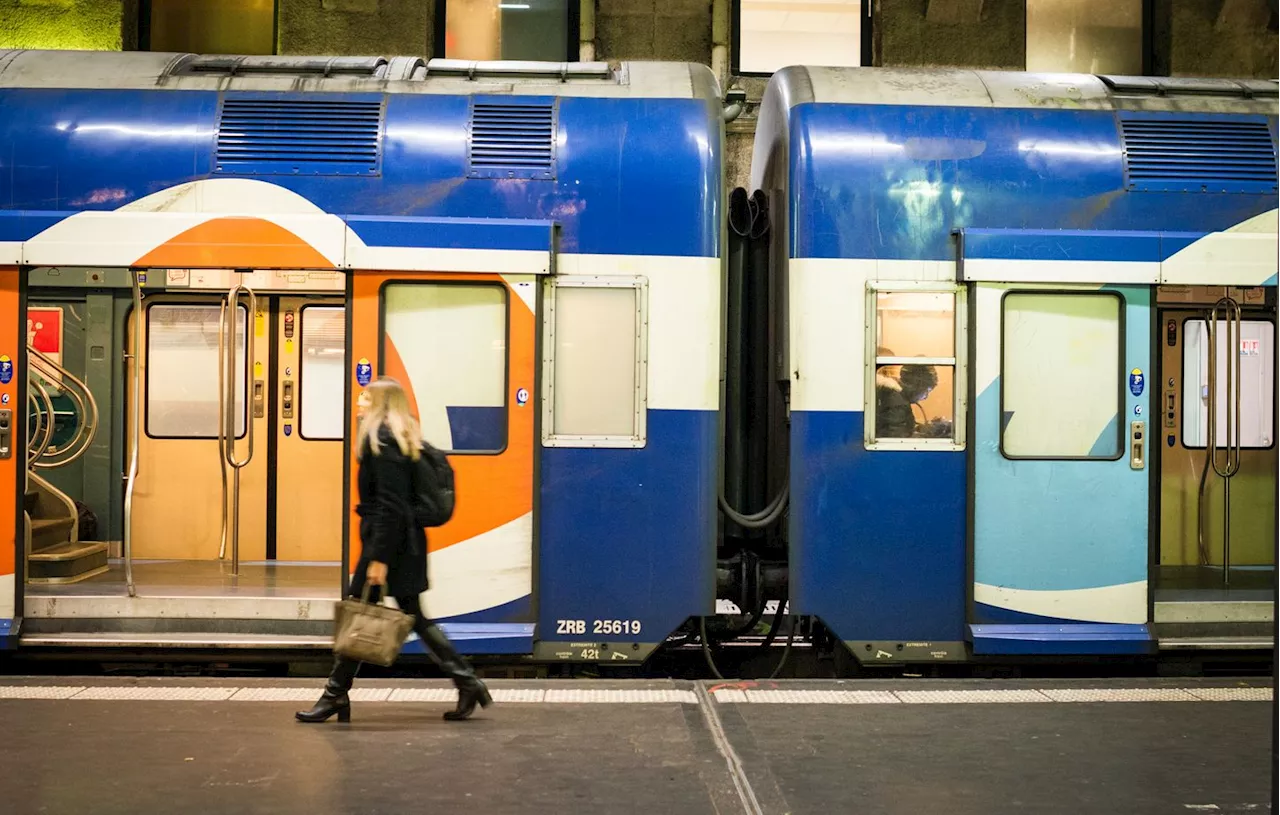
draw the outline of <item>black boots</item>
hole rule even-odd
[[[456,651],[440,629],[432,623],[428,623],[416,629],[433,661],[452,679],[458,691],[458,700],[455,709],[444,714],[443,718],[450,721],[461,721],[470,717],[478,704],[483,708],[487,708],[492,702],[492,697],[483,682],[475,676],[474,672]]]
[[[326,691],[310,710],[296,712],[295,717],[300,721],[309,723],[326,721],[336,713],[340,722],[350,722],[351,716],[349,697],[345,693],[335,696]]]
[[[349,722],[351,718],[350,702],[348,694],[359,667],[359,663],[342,657],[337,657],[323,694],[310,710],[295,713],[297,720],[304,722],[325,722],[336,713],[340,722]]]
[[[451,678],[458,691],[458,700],[455,709],[444,714],[443,718],[450,721],[460,721],[471,717],[477,705],[486,709],[492,702],[492,698],[487,688],[461,656],[456,651],[440,629],[432,623],[425,623],[414,628],[425,644],[429,655],[441,670]],[[336,714],[340,722],[349,722],[351,718],[349,693],[360,663],[338,656],[321,697],[310,710],[296,712],[295,717],[302,722],[324,722]]]

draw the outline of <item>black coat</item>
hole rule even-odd
[[[378,435],[382,450],[375,455],[367,441],[359,453],[357,478],[358,496],[357,512],[360,518],[361,557],[355,569],[350,593],[357,596],[362,592],[368,563],[374,560],[388,565],[387,594],[396,597],[416,595],[428,589],[426,531],[412,523],[413,462],[401,452],[389,430],[383,427]]]

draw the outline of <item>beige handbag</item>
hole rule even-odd
[[[346,599],[335,604],[335,630],[333,650],[339,655],[352,659],[388,667],[393,664],[414,622],[414,618],[397,609],[369,602],[370,585],[366,582],[360,600]]]

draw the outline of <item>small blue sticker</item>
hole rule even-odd
[[[7,385],[12,381],[13,375],[13,364],[11,358],[6,355],[0,355],[0,384]]]
[[[286,437],[290,437],[292,434],[292,426],[289,424],[285,424],[283,427],[283,432]]]
[[[369,385],[372,377],[372,368],[368,358],[361,358],[356,365],[356,375],[357,381],[361,387],[365,387]]]
[[[1135,405],[1134,410],[1134,415],[1139,416],[1143,414],[1143,405]]]
[[[1129,376],[1129,387],[1131,394],[1135,397],[1141,396],[1145,388],[1145,377],[1140,369],[1134,368]]]
[[[529,392],[524,388],[519,388],[516,393],[516,398],[518,406],[524,406],[527,402],[529,398]]]
[[[1171,448],[1175,446],[1175,435],[1167,435],[1167,446]]]
[[[5,404],[5,405],[9,404],[10,398],[10,394],[6,393],[0,395],[0,404]]]

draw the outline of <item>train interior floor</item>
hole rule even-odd
[[[220,679],[90,679],[0,677],[0,798],[7,813],[355,813],[648,813],[781,815],[902,813],[923,814],[1271,812],[1273,780],[1271,679],[1081,680],[897,680],[737,682],[503,680],[490,683],[496,704],[462,724],[441,720],[455,693],[440,681],[374,680],[356,683],[350,723],[301,724],[292,717],[319,696],[319,681]]]

